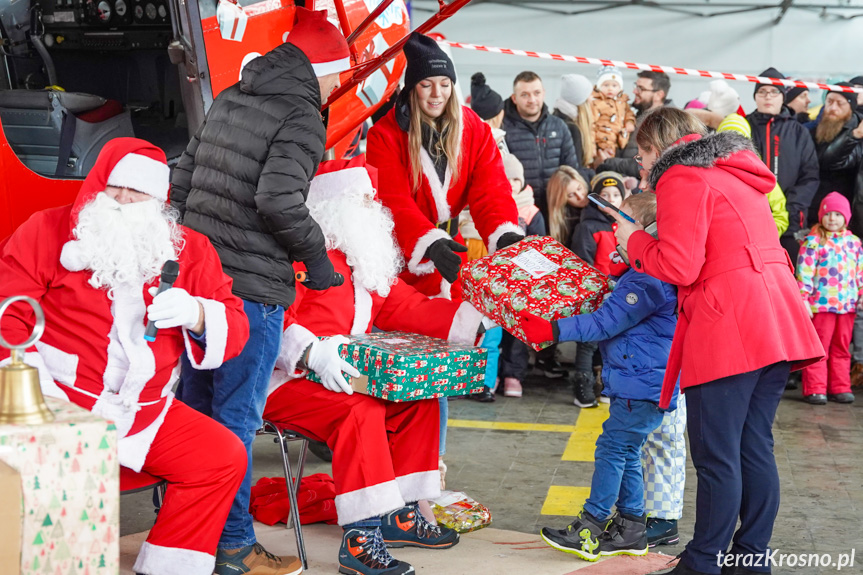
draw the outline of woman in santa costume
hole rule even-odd
[[[474,345],[482,317],[470,304],[429,298],[397,278],[403,260],[392,235],[393,222],[388,210],[375,201],[372,178],[356,159],[347,165],[341,161],[324,163],[312,182],[306,204],[325,235],[330,258],[338,272],[346,278],[345,284],[320,293],[298,285],[296,303],[288,310],[277,369],[273,377],[264,417],[326,444],[332,449],[338,520],[345,530],[339,554],[340,572],[351,575],[397,575],[414,572],[409,564],[392,559],[386,548],[391,547],[449,548],[458,542],[457,532],[429,524],[418,511],[416,501],[438,497],[440,490],[437,447],[438,427],[438,400],[431,399],[397,403],[354,393],[343,374],[358,376],[356,369],[339,357],[338,346],[348,341],[344,334],[369,334],[373,325],[384,331],[407,331]],[[313,382],[305,377],[311,368],[324,383]]]
[[[519,241],[525,234],[517,225],[518,213],[498,150],[488,125],[473,111],[460,105],[452,90],[457,76],[452,62],[432,38],[414,32],[404,47],[407,64],[403,88],[393,109],[369,130],[367,147],[368,161],[379,170],[380,177],[378,195],[382,203],[393,212],[396,238],[406,260],[407,268],[401,278],[427,296],[459,297],[461,291],[456,283],[460,266],[466,259],[466,250],[458,230],[458,214],[468,205],[479,233],[491,252]]]
[[[196,369],[212,369],[238,354],[248,338],[248,325],[240,299],[231,294],[231,279],[224,274],[216,252],[204,236],[178,225],[168,203],[169,171],[163,151],[141,140],[121,137],[106,144],[73,204],[37,213],[16,230],[0,250],[0,300],[13,295],[28,295],[41,303],[47,324],[40,342],[27,351],[25,360],[39,369],[44,394],[72,402],[117,424],[119,464],[169,481],[163,506],[133,568],[143,575],[209,575],[214,571],[216,546],[226,517],[247,465],[243,445],[228,429],[175,400],[171,391],[177,376],[180,355],[185,349]],[[23,306],[11,308],[2,321],[3,335],[13,342],[25,341],[35,321],[32,311]],[[162,266],[168,259],[179,262],[179,275],[172,287],[155,296]],[[152,343],[144,339],[148,319],[160,330]],[[0,349],[0,365],[9,361],[7,349]]]

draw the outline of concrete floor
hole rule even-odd
[[[523,399],[499,398],[494,404],[483,404],[466,400],[449,401],[451,421],[513,422],[561,426],[558,431],[449,428],[447,488],[466,492],[492,510],[495,529],[535,535],[542,526],[563,526],[570,521],[569,515],[542,514],[543,508],[551,509],[550,487],[589,487],[594,464],[588,461],[565,461],[561,459],[580,411],[572,405],[569,387],[532,375],[526,382]],[[775,426],[776,454],[782,482],[782,505],[771,544],[782,552],[832,554],[834,559],[856,547],[855,566],[841,570],[845,573],[863,573],[863,401],[851,406],[811,406],[800,401],[800,391],[788,391],[782,401]],[[123,497],[121,532],[128,535],[150,528],[154,517],[149,494],[136,494]],[[270,438],[261,438],[255,444],[255,478],[282,475],[279,451]],[[689,464],[684,516],[679,525],[683,544],[690,538],[694,522],[695,472]],[[775,575],[834,573],[836,569],[782,567],[773,570]],[[329,465],[309,454],[305,473],[329,472]],[[684,549],[682,545],[657,549],[673,556]],[[438,573],[463,573],[456,568],[432,571]],[[574,513],[583,499],[569,502]],[[570,570],[585,566],[568,562]],[[562,575],[564,570],[542,571]],[[636,573],[636,568],[618,573]],[[294,552],[291,545],[285,552]]]

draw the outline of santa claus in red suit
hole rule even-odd
[[[368,161],[380,171],[378,194],[381,202],[391,210],[395,223],[395,234],[408,268],[402,275],[403,280],[428,296],[459,297],[458,270],[465,257],[466,249],[458,232],[458,214],[468,205],[478,232],[487,245],[490,254],[525,237],[518,225],[518,212],[499,152],[488,125],[471,110],[460,105],[453,91],[456,75],[452,62],[433,39],[414,32],[404,47],[407,63],[404,87],[393,109],[369,130],[367,147]]]
[[[339,356],[338,347],[348,339],[343,335],[369,333],[373,325],[384,331],[407,331],[474,345],[482,318],[470,304],[428,298],[398,278],[402,257],[392,235],[393,223],[389,211],[374,199],[372,176],[355,161],[343,169],[345,162],[325,162],[312,182],[306,206],[324,233],[332,263],[346,279],[345,284],[320,293],[298,285],[297,300],[287,312],[281,350],[263,418],[275,421],[316,440],[326,442],[332,450],[338,521],[345,529],[340,555],[341,573],[412,573],[411,566],[390,557],[384,545],[444,548],[457,544],[458,536],[454,531],[429,525],[417,510],[416,501],[439,496],[438,448],[439,416],[437,399],[396,403],[353,392],[342,373],[357,377],[359,373]],[[324,383],[307,380],[308,369],[314,370]]]
[[[24,360],[39,369],[44,394],[72,402],[116,423],[120,465],[165,479],[169,482],[163,506],[135,564],[134,571],[146,575],[212,574],[215,552],[224,521],[246,468],[246,453],[239,439],[221,425],[174,400],[171,389],[176,379],[180,355],[185,349],[198,369],[212,369],[238,354],[248,338],[248,325],[240,299],[231,294],[231,279],[224,274],[214,248],[204,236],[178,225],[168,204],[169,172],[163,151],[141,140],[121,137],[106,144],[73,204],[37,213],[16,230],[0,250],[0,299],[16,295],[28,295],[41,303],[47,324],[40,342],[28,351]],[[31,309],[13,306],[1,322],[4,335],[10,342],[24,341],[34,322]],[[179,275],[173,287],[155,296],[162,266],[168,259],[179,262]],[[154,341],[147,342],[144,337],[148,319],[160,329]],[[8,351],[0,348],[0,359],[9,362]]]

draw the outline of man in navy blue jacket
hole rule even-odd
[[[596,312],[550,322],[529,314],[522,315],[522,325],[530,344],[548,341],[598,341],[603,360],[603,394],[610,398],[609,417],[596,444],[595,467],[590,494],[581,513],[564,529],[542,528],[541,537],[552,547],[593,562],[601,556],[622,555],[643,555],[648,552],[641,453],[646,437],[662,423],[663,415],[658,404],[676,323],[677,296],[673,287],[647,275],[627,270],[619,279],[613,291]],[[651,192],[628,197],[622,208],[644,225],[655,221],[655,196]],[[612,516],[611,507],[616,504],[617,512]],[[676,407],[676,392],[670,408]]]

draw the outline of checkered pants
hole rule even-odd
[[[677,410],[665,413],[661,425],[648,435],[642,454],[645,490],[645,511],[648,517],[654,517],[667,520],[678,520],[682,515],[686,468],[686,456],[685,433],[687,417],[684,395],[679,394]]]

